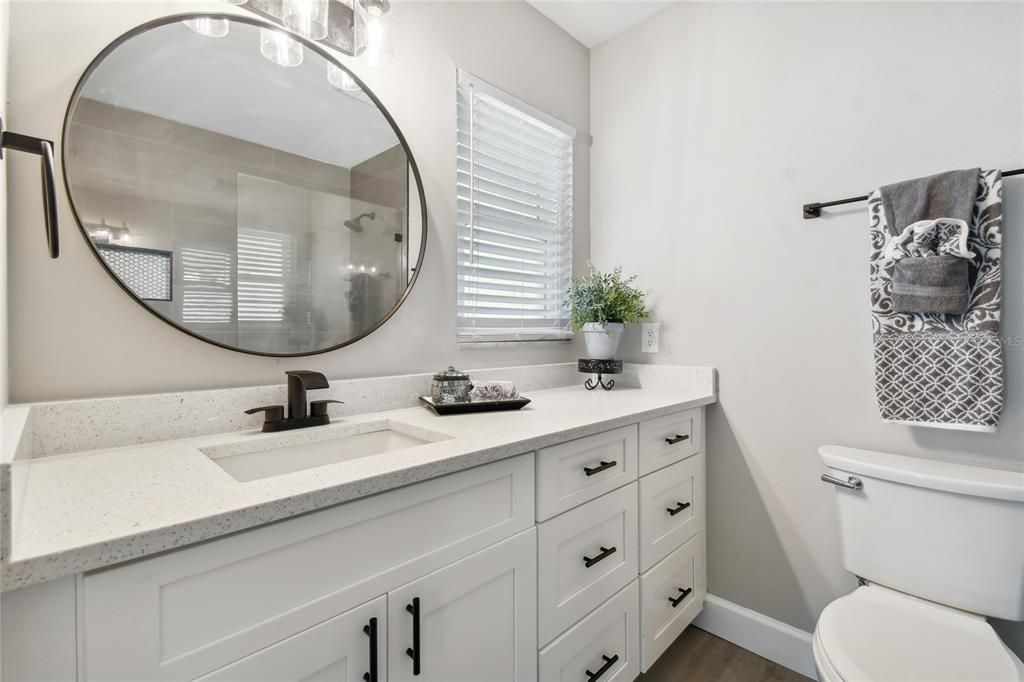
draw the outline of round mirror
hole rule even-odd
[[[131,31],[106,48],[90,65],[73,94],[65,121],[63,152],[64,175],[74,214],[96,257],[123,289],[161,319],[202,340],[242,352],[279,356],[306,355],[335,349],[361,338],[385,322],[402,303],[414,281],[427,237],[425,203],[415,163],[403,136],[386,110],[355,76],[321,48],[254,19],[224,15],[188,15],[162,19]]]

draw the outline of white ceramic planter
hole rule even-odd
[[[607,360],[614,359],[624,327],[623,323],[610,323],[606,325],[591,322],[583,325],[583,332],[589,359],[603,359]]]

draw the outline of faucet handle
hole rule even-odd
[[[344,402],[339,400],[327,399],[323,400],[310,401],[310,417],[323,417],[328,416],[328,410],[327,406],[332,403],[340,404],[344,404]]]
[[[283,421],[285,416],[284,406],[280,405],[268,405],[245,410],[245,414],[255,414],[261,412],[265,413],[264,427],[273,423]]]

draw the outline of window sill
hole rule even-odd
[[[487,349],[491,348],[536,347],[565,347],[569,346],[573,343],[573,339],[540,339],[536,340],[501,340],[472,342],[460,341],[456,343],[459,350]]]

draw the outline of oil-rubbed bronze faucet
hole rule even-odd
[[[332,403],[344,404],[342,401],[329,399],[312,401],[307,404],[307,390],[328,389],[330,384],[322,373],[306,370],[286,371],[288,384],[287,417],[285,417],[285,408],[281,405],[273,405],[254,408],[246,410],[246,414],[265,413],[265,420],[262,428],[262,432],[272,432],[330,424],[330,418],[327,411],[328,405]]]

